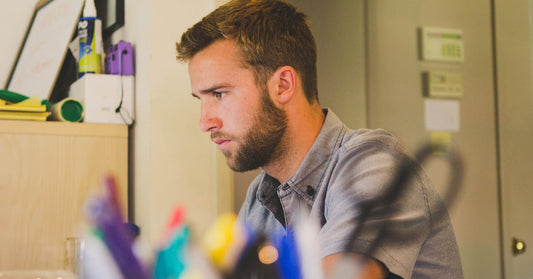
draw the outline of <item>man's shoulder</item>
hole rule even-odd
[[[351,151],[355,149],[361,149],[374,148],[392,150],[401,153],[405,153],[405,149],[398,138],[388,131],[383,129],[359,129],[357,130],[348,130],[344,136],[341,142],[341,148],[347,151]]]
[[[398,151],[405,151],[397,137],[387,130],[379,128],[374,129],[364,128],[357,129],[355,130],[350,128],[330,109],[323,109],[326,116],[322,129],[315,143],[321,146],[328,148],[334,152],[340,149],[349,150],[356,149],[359,147],[366,147],[370,145],[381,146],[387,146],[395,149],[400,148]],[[317,150],[309,150],[313,152]]]

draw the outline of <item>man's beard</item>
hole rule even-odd
[[[287,127],[287,114],[281,109],[277,108],[270,98],[267,89],[263,90],[261,99],[260,110],[254,114],[254,122],[244,136],[242,145],[233,154],[228,151],[222,151],[226,157],[228,166],[233,170],[239,172],[243,172],[256,169],[265,165],[277,159],[283,155],[284,151],[284,147],[281,143]]]

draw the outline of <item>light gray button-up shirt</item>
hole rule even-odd
[[[394,274],[403,278],[463,278],[459,254],[453,230],[446,211],[442,214],[435,214],[443,205],[438,194],[418,164],[413,161],[413,167],[416,173],[405,190],[395,201],[390,203],[391,213],[384,216],[377,214],[371,215],[364,221],[359,220],[361,212],[357,205],[380,196],[391,179],[398,162],[408,155],[397,139],[384,130],[372,130],[362,129],[354,131],[346,127],[331,110],[323,109],[326,116],[322,129],[296,173],[283,184],[263,172],[251,183],[244,203],[239,213],[239,219],[258,232],[268,234],[283,231],[288,227],[296,225],[300,213],[304,210],[320,224],[318,243],[321,257],[337,253],[347,252],[366,253],[384,222],[388,222],[388,233],[377,242],[377,247],[370,256],[380,261]],[[356,229],[361,230],[356,239],[349,244],[351,235]]]

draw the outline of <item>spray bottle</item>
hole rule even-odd
[[[102,73],[103,50],[102,31],[102,23],[96,14],[96,8],[93,0],[85,0],[85,4],[83,12],[83,16],[80,20],[78,26],[78,34],[80,47],[79,48],[79,59],[78,76],[81,77],[87,73],[93,73],[97,74]]]

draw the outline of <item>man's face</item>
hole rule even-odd
[[[282,138],[287,126],[287,119],[284,111],[276,107],[271,100],[266,86],[257,87],[252,70],[242,67],[240,52],[231,40],[219,40],[195,55],[189,62],[189,72],[193,95],[201,100],[201,110],[200,127],[202,131],[211,133],[212,140],[225,155],[229,167],[235,171],[247,171],[263,166],[279,158],[283,152]]]

